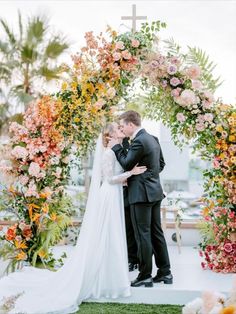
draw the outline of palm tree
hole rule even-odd
[[[4,39],[0,38],[0,101],[1,123],[3,119],[15,113],[24,111],[30,101],[45,93],[45,83],[61,78],[62,72],[62,65],[58,63],[58,58],[66,51],[69,46],[64,36],[53,34],[50,29],[46,16],[32,16],[23,26],[21,13],[18,11],[18,32],[16,33],[12,30],[9,25],[4,19],[0,18],[0,23],[5,35]]]

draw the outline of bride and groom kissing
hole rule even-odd
[[[98,138],[95,151],[91,181],[85,214],[76,246],[61,268],[55,272],[29,267],[25,267],[20,271],[4,277],[0,280],[0,299],[12,300],[12,307],[9,313],[75,313],[80,303],[87,299],[128,297],[131,293],[130,287],[152,287],[154,282],[163,282],[170,285],[173,279],[170,269],[170,263],[166,243],[161,226],[160,215],[160,207],[162,199],[164,198],[159,176],[165,164],[159,142],[157,138],[147,133],[141,126],[141,117],[136,111],[126,111],[119,118],[119,123],[110,123],[103,131]],[[130,263],[138,263],[139,271],[138,277],[129,284],[128,255]],[[153,254],[158,271],[156,276],[152,279],[152,258]],[[131,138],[131,143],[127,148],[122,140],[126,137]],[[127,183],[125,202],[124,205],[123,186]]]

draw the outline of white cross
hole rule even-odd
[[[136,21],[139,20],[146,20],[147,18],[147,16],[136,16],[136,6],[134,3],[132,6],[132,16],[122,16],[121,19],[124,20],[132,20],[132,32],[136,32]]]

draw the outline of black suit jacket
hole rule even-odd
[[[131,176],[128,180],[128,191],[129,203],[132,204],[143,202],[154,202],[163,199],[163,191],[160,182],[159,174],[163,169],[165,165],[164,159],[158,139],[154,137],[148,133],[143,129],[141,129],[133,140],[127,153],[121,145],[117,144],[111,149],[115,152],[117,160],[118,160],[125,171],[129,171],[137,164],[140,166],[147,166],[147,171],[139,175],[135,175]]]

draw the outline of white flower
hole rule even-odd
[[[202,299],[201,298],[197,298],[187,304],[182,310],[182,314],[196,314],[200,313],[199,311],[201,310],[203,303]]]

